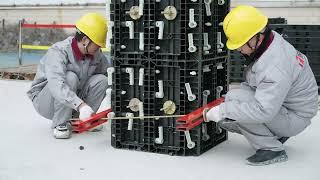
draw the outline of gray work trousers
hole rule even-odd
[[[74,72],[68,71],[66,75],[66,82],[69,86],[71,91],[77,92],[78,97],[80,98],[87,104],[96,112],[98,109],[105,95],[106,90],[108,86],[106,81],[107,77],[101,74],[91,76],[80,90],[78,90],[80,84],[79,79]],[[48,119],[52,120],[52,128],[53,128],[70,120],[72,116],[73,109],[65,105],[58,101],[52,96],[47,84],[41,91],[33,100],[33,104],[37,112],[42,116]]]
[[[289,137],[294,136],[298,134],[303,131],[306,127],[310,125],[311,121],[310,119],[301,119],[301,117],[296,116],[295,113],[289,110],[282,106],[278,114],[274,118],[274,119],[266,123],[260,123],[262,124],[254,123],[241,123],[235,119],[235,124],[239,129],[241,133],[256,150],[261,149],[267,150],[278,151],[284,150],[284,145],[277,139],[283,137]],[[254,91],[247,89],[231,89],[226,95],[225,101],[230,101],[234,100],[241,101],[245,102],[254,100]]]

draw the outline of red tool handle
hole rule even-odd
[[[203,110],[206,108],[212,108],[212,107],[220,105],[223,101],[224,103],[224,97],[217,99],[202,107],[197,109],[194,111],[186,115],[181,117],[176,120],[177,124],[181,124],[175,128],[179,131],[184,131],[192,129],[200,124],[204,121],[203,116]]]
[[[81,133],[97,126],[103,123],[107,122],[107,120],[100,119],[105,117],[109,114],[108,113],[112,112],[112,109],[108,109],[104,111],[103,111],[92,116],[91,117],[84,120],[73,120],[72,119],[71,124],[73,128],[73,132],[77,133]]]

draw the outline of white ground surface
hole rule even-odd
[[[179,157],[134,151],[114,149],[111,145],[110,134],[110,125],[108,124],[103,132],[74,135],[70,140],[57,140],[52,137],[50,127],[50,121],[41,117],[35,112],[31,103],[25,93],[30,86],[30,82],[20,81],[0,80],[0,138],[1,142],[0,149],[0,180],[59,180],[104,179],[129,180],[138,179],[167,180],[171,179],[196,180],[216,179],[223,180],[264,180],[268,179],[277,180],[320,180],[320,155],[320,115],[315,117],[311,126],[298,136],[290,139],[286,144],[286,148],[289,158],[288,162],[260,167],[254,167],[246,165],[244,160],[255,152],[242,136],[230,133],[228,141],[221,144],[198,157]],[[84,146],[84,150],[79,150],[80,145]]]

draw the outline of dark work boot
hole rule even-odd
[[[272,164],[282,162],[284,162],[288,160],[288,157],[285,151],[286,150],[278,151],[265,150],[260,149],[255,152],[257,153],[253,155],[248,158],[247,159],[247,164],[255,166],[259,166]]]
[[[288,137],[282,137],[278,139],[283,145],[289,138],[290,137]]]
[[[235,133],[242,134],[238,126],[235,122],[234,120],[226,118],[227,119],[224,119],[218,122],[218,127],[219,127],[227,131]]]

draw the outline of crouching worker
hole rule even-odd
[[[30,89],[27,93],[28,97],[32,100],[35,110],[42,116],[53,121],[52,122],[53,136],[58,139],[66,139],[71,137],[72,133],[72,128],[70,122],[73,110],[79,111],[79,119],[86,119],[95,113],[98,109],[105,95],[107,87],[107,77],[104,75],[111,63],[102,53],[100,48],[105,47],[105,43],[107,30],[107,23],[105,19],[102,15],[95,13],[88,13],[79,19],[76,24],[76,33],[74,37],[70,37],[60,42],[55,43],[47,52],[44,57],[40,60],[35,78]]]
[[[270,30],[267,24],[268,18],[255,8],[251,6],[238,6],[229,12],[225,18],[223,24],[223,28],[227,38],[227,47],[231,50],[238,50],[250,62],[245,74],[246,82],[242,83],[239,89],[230,90],[226,95],[225,102],[218,106],[211,109],[204,113],[207,119],[217,122],[220,127],[230,132],[241,134],[246,138],[257,152],[246,160],[249,165],[264,165],[286,161],[288,158],[284,146],[285,141],[305,130],[310,124],[312,118],[317,114],[318,88],[313,72],[310,67],[307,57],[298,51],[279,34],[274,31]]]

